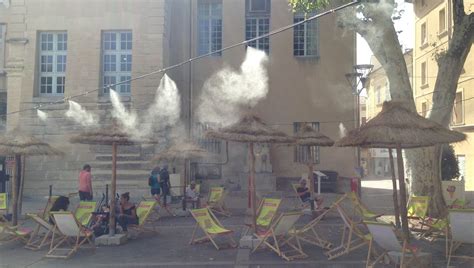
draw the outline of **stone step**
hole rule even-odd
[[[123,181],[130,180],[132,181],[137,180],[142,180],[146,182],[146,180],[150,174],[150,170],[146,169],[140,170],[122,170],[118,169],[117,172],[117,181],[119,180]],[[93,178],[93,180],[111,181],[112,174],[111,170],[96,170],[92,172]]]
[[[140,154],[142,150],[141,146],[139,145],[123,145],[117,147],[117,154]],[[111,154],[112,152],[112,146],[106,145],[91,145],[90,147],[90,151],[94,153],[105,154]]]
[[[120,170],[150,170],[153,168],[153,164],[149,161],[122,161],[118,160],[117,163],[117,169]],[[95,171],[106,170],[110,170],[112,167],[111,159],[110,161],[96,161],[93,166]]]

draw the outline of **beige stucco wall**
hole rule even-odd
[[[451,2],[446,0],[439,0],[435,1],[428,1],[426,6],[421,6],[421,1],[416,1],[415,6],[415,39],[414,58],[413,60],[415,81],[413,89],[418,111],[421,112],[422,103],[427,103],[428,109],[432,109],[432,94],[436,80],[438,69],[435,57],[436,53],[446,50],[452,33],[452,19]],[[464,67],[465,72],[462,73],[458,83],[458,87],[457,92],[463,92],[463,105],[464,115],[462,124],[451,125],[452,129],[464,132],[468,136],[467,141],[454,145],[456,155],[465,157],[465,171],[466,191],[474,191],[474,147],[471,141],[473,136],[474,126],[474,101],[473,103],[474,93],[470,89],[474,87],[474,54],[471,47],[471,51],[466,60]],[[439,33],[439,11],[444,8],[446,11],[447,32]],[[427,62],[427,84],[421,85],[421,62]],[[427,35],[427,45],[421,45],[421,24],[426,23]],[[464,0],[465,11],[468,13],[474,12],[474,0]]]
[[[343,75],[350,71],[354,62],[354,53],[355,41],[353,32],[346,32],[336,27],[336,18],[334,14],[320,19],[320,59],[299,59],[293,56],[293,31],[291,30],[270,37],[270,52],[268,65],[269,83],[269,92],[266,98],[255,107],[254,111],[271,125],[289,134],[293,134],[293,122],[322,122],[320,126],[322,132],[334,139],[339,139],[339,122],[343,122],[346,128],[351,129],[354,124],[354,98],[349,85]],[[242,62],[245,55],[244,46],[223,52],[222,56],[207,57],[193,63],[192,74],[193,100],[198,98],[205,81],[225,64],[237,68]],[[223,47],[245,40],[245,1],[235,0],[225,0],[223,4]],[[352,176],[356,161],[354,148],[336,148],[321,148],[321,163],[316,168],[337,170],[342,176]],[[274,174],[278,177],[298,177],[307,169],[303,166],[293,162],[293,147],[273,147],[271,155]],[[271,1],[270,29],[273,30],[292,23],[293,17],[286,0]],[[174,52],[179,59],[190,54],[185,44],[189,43],[189,20],[181,23],[181,29],[173,32],[183,32]],[[193,13],[192,40],[193,44],[192,55],[196,57],[197,23],[196,11],[197,1],[192,5]],[[189,14],[189,1],[176,1],[181,3],[181,8],[175,10],[175,21]],[[176,80],[181,82],[182,88],[189,88],[188,71],[184,69],[176,76]],[[245,164],[245,154],[241,154],[236,161]],[[198,102],[194,101],[192,109],[195,110]],[[231,172],[224,167],[224,172]]]

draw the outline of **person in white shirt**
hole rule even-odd
[[[193,206],[193,208],[200,208],[200,198],[199,193],[196,188],[196,184],[193,180],[190,184],[190,185],[187,186],[185,196],[186,194],[186,202],[191,202]]]

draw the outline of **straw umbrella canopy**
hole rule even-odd
[[[330,138],[326,136],[322,133],[316,130],[308,124],[306,124],[295,134],[295,146],[304,146],[308,151],[308,153],[311,157],[310,150],[311,146],[322,146],[329,147],[334,145],[334,141]],[[310,179],[310,190],[312,196],[315,190],[314,187],[313,165],[314,159],[310,159],[310,160],[307,164],[309,171],[308,175]],[[320,187],[319,183],[317,187]]]
[[[22,190],[25,167],[25,160],[26,156],[57,155],[61,155],[62,152],[50,146],[49,144],[29,135],[26,135],[19,130],[14,130],[1,136],[0,137],[0,155],[9,156],[14,156],[15,160],[15,168],[13,169],[12,180],[12,197],[13,201],[12,208],[12,224],[16,226],[18,219],[18,204]],[[20,186],[20,190],[19,192],[18,186]]]
[[[336,146],[359,146],[367,148],[388,148],[389,150],[396,149],[397,153],[399,183],[400,191],[400,209],[402,221],[402,228],[405,235],[408,239],[408,229],[406,201],[406,194],[404,176],[404,170],[402,154],[402,149],[425,147],[432,146],[438,144],[458,142],[465,140],[466,136],[461,133],[449,130],[438,124],[425,118],[410,110],[405,103],[392,101],[392,102],[384,102],[382,110],[378,115],[356,130],[350,131],[347,136],[336,142]],[[394,199],[396,195],[396,184],[394,184]]]
[[[117,150],[117,146],[121,145],[146,144],[157,144],[158,141],[149,138],[145,138],[137,139],[124,132],[115,124],[109,128],[105,128],[97,130],[93,130],[85,132],[73,137],[70,140],[71,143],[76,143],[94,145],[112,145],[112,169],[111,194],[112,198],[115,198],[116,192],[116,166]],[[110,218],[109,225],[110,235],[115,235],[115,202],[110,202]]]
[[[167,149],[161,152],[152,159],[152,162],[166,161],[170,162],[174,162],[184,160],[184,194],[187,184],[187,165],[186,161],[193,159],[203,159],[207,158],[218,157],[217,156],[209,152],[190,140],[185,140],[181,141],[174,141],[172,145]],[[183,209],[186,209],[186,202],[183,202],[184,206]]]
[[[255,166],[254,143],[293,143],[294,139],[281,132],[274,129],[265,124],[262,119],[254,115],[247,114],[236,123],[230,126],[221,129],[217,131],[209,131],[206,133],[206,137],[249,144],[250,167],[250,171],[248,188],[249,194],[249,208],[251,208],[252,214],[252,227],[255,232],[256,228],[256,209],[255,174]]]

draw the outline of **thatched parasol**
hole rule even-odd
[[[116,192],[116,168],[117,146],[119,145],[146,144],[155,144],[159,143],[156,140],[148,138],[135,138],[122,131],[115,123],[111,128],[105,128],[98,130],[94,130],[83,133],[73,137],[69,140],[73,143],[87,144],[94,145],[112,145],[112,171],[111,194],[112,198],[115,198]],[[115,202],[110,202],[110,218],[109,225],[110,235],[115,235]]]
[[[304,146],[308,151],[308,153],[311,157],[310,150],[310,146],[325,146],[329,147],[334,145],[334,141],[320,132],[313,129],[310,124],[305,124],[297,133],[295,136],[295,146]],[[309,171],[308,175],[310,180],[310,190],[312,197],[315,191],[314,187],[314,183],[313,168],[314,159],[310,159],[310,160],[307,164]],[[318,183],[318,189],[320,189],[320,183]],[[318,194],[320,194],[320,190],[318,190]]]
[[[21,205],[21,199],[23,188],[24,180],[25,162],[26,156],[55,155],[61,155],[62,152],[53,148],[48,144],[32,136],[26,135],[17,129],[0,136],[0,155],[9,156],[15,156],[15,165],[12,176],[12,224],[16,226],[18,219],[18,213],[19,201]]]
[[[166,161],[173,162],[184,160],[184,192],[185,194],[187,183],[187,165],[186,161],[193,159],[203,159],[207,158],[218,157],[217,156],[209,152],[190,140],[186,140],[180,141],[176,140],[169,148],[161,152],[156,156],[152,160],[152,162],[162,161]],[[186,198],[184,198],[183,207],[183,209],[186,209]]]
[[[398,170],[400,193],[400,207],[402,222],[402,228],[407,239],[409,234],[408,227],[406,203],[406,194],[404,176],[404,170],[402,154],[402,148],[414,148],[432,146],[437,144],[458,142],[465,140],[466,136],[461,133],[449,130],[438,124],[425,118],[410,110],[405,103],[392,101],[392,102],[384,102],[382,110],[378,115],[363,125],[357,130],[350,131],[347,136],[337,142],[335,146],[359,146],[369,148],[389,148],[389,154],[394,147],[397,151]],[[396,202],[396,185],[394,180],[394,202]],[[398,203],[394,203],[396,208]]]
[[[221,139],[229,141],[241,142],[249,144],[250,168],[250,172],[248,188],[249,194],[249,207],[252,212],[252,227],[255,232],[256,228],[256,206],[255,171],[255,166],[254,143],[293,143],[294,139],[286,135],[285,133],[275,130],[267,125],[257,116],[248,114],[236,123],[228,127],[223,128],[218,131],[208,131],[205,136],[209,138]]]

